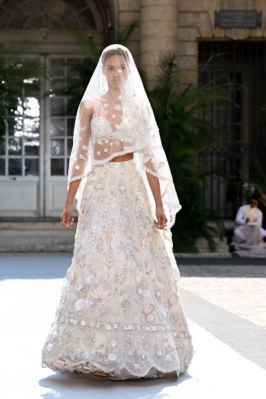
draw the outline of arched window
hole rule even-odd
[[[87,1],[85,0],[4,0],[0,3],[0,29],[17,30],[37,30],[43,28],[51,30],[60,30],[66,28],[76,30],[96,30],[96,22]]]

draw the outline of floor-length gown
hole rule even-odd
[[[134,159],[126,162],[110,162],[100,166],[95,166],[87,178],[82,200],[75,240],[73,259],[64,279],[60,301],[42,352],[42,366],[54,369],[90,373],[102,371],[108,374],[110,379],[151,378],[160,377],[166,373],[176,371],[177,375],[187,370],[193,355],[192,343],[178,290],[178,281],[180,276],[173,253],[169,254],[161,231],[154,227],[147,191]]]

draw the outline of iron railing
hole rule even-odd
[[[266,188],[266,73],[266,42],[242,42],[238,41],[226,42],[212,42],[199,42],[199,84],[208,84],[214,93],[224,93],[230,101],[214,101],[210,108],[203,111],[204,116],[210,119],[213,124],[220,132],[220,143],[217,148],[213,148],[200,155],[201,170],[206,173],[206,179],[205,196],[206,206],[214,210],[223,218],[234,218],[238,206],[246,201],[246,194],[254,188],[257,183]]]

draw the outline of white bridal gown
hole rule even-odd
[[[126,162],[107,162],[101,165],[94,165],[86,180],[81,203],[72,262],[64,278],[60,301],[42,352],[42,366],[59,370],[76,371],[87,373],[102,371],[108,374],[110,379],[155,378],[174,370],[178,375],[188,369],[193,353],[191,338],[178,289],[179,273],[173,253],[166,249],[166,243],[162,232],[154,227],[152,214],[146,187],[134,159]],[[92,123],[91,135],[96,135]],[[99,131],[100,118],[97,122]]]

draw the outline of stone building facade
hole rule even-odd
[[[260,0],[42,0],[0,0],[0,35],[2,43],[23,40],[34,39],[39,41],[39,47],[32,50],[26,57],[34,57],[54,71],[56,78],[68,73],[63,64],[69,59],[82,60],[82,54],[79,47],[63,29],[68,25],[74,30],[83,30],[87,35],[89,40],[93,40],[100,49],[107,45],[118,31],[133,21],[137,21],[138,25],[127,43],[138,65],[147,72],[148,83],[151,87],[160,55],[168,51],[176,53],[179,68],[181,88],[198,81],[200,42],[221,43],[242,42],[263,43],[266,39],[266,0]],[[35,102],[37,113],[35,130],[26,139],[18,128],[8,131],[1,148],[0,157],[0,217],[5,218],[19,217],[42,218],[58,217],[64,204],[67,168],[71,138],[70,130],[73,125],[74,114],[64,118],[60,108],[66,99],[45,99],[40,95]],[[215,26],[215,11],[228,9],[257,10],[263,13],[261,27],[250,29],[222,29]],[[227,193],[222,191],[220,196],[225,202]],[[262,54],[257,54],[259,64]],[[31,151],[28,144],[31,139]]]

